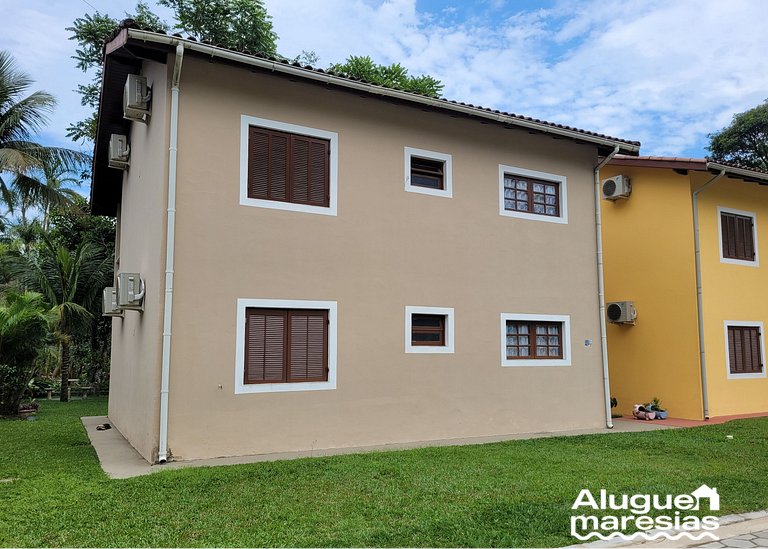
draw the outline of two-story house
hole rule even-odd
[[[125,26],[106,46],[92,193],[93,213],[118,217],[117,272],[141,274],[144,312],[129,310],[114,318],[109,416],[112,423],[149,462],[157,461],[465,439],[605,426],[607,417],[599,292],[595,198],[596,169],[600,155],[637,154],[640,144],[529,118],[373,85],[323,71]],[[128,75],[144,76],[151,90],[151,114],[140,122],[124,119],[123,93]],[[125,135],[123,170],[110,167],[110,138]]]
[[[703,159],[615,156],[600,173],[604,181],[625,175],[632,186],[628,198],[603,202],[606,298],[610,302],[634,301],[637,317],[635,324],[611,324],[608,329],[611,389],[622,413],[630,413],[633,404],[647,402],[656,395],[664,402],[671,416],[688,419],[768,412],[768,381],[765,366],[765,343],[763,325],[768,319],[768,267],[765,262],[768,252],[768,173],[715,163]]]

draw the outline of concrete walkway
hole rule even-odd
[[[118,479],[144,475],[159,471],[186,467],[219,466],[312,457],[327,456],[378,451],[409,449],[430,446],[451,446],[561,436],[572,436],[590,434],[607,434],[623,432],[638,432],[674,428],[662,421],[627,421],[615,422],[613,430],[604,428],[504,435],[489,437],[479,437],[410,443],[402,443],[373,446],[324,449],[311,451],[278,453],[216,458],[201,460],[175,461],[160,465],[151,465],[133,448],[116,428],[100,431],[95,426],[110,422],[107,416],[82,417],[83,424],[99,459],[102,468],[109,477]]]

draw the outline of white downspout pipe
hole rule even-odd
[[[606,420],[606,427],[611,430],[613,426],[611,414],[609,372],[608,361],[607,332],[605,316],[605,307],[604,284],[602,227],[601,214],[601,188],[599,171],[605,165],[620,151],[618,144],[594,169],[594,173],[596,236],[598,283],[598,292],[602,361],[604,400]]]
[[[176,48],[176,53],[171,90],[171,104],[167,211],[165,289],[161,375],[160,408],[160,421],[158,463],[165,463],[168,458],[168,432],[169,388],[172,325],[175,231],[178,125],[179,84],[185,45],[179,43]]]
[[[699,223],[698,198],[699,193],[700,193],[726,174],[724,169],[714,176],[698,189],[693,192],[693,198],[692,202],[693,210],[694,239],[695,247],[695,268],[697,296],[697,313],[699,344],[702,399],[704,419],[709,419],[709,409],[706,365],[704,332],[703,311],[703,299],[701,265],[701,257]]]

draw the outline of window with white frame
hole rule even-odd
[[[452,198],[452,155],[409,147],[405,147],[404,173],[405,191]]]
[[[454,353],[454,308],[434,307],[407,306],[405,310],[405,353]]]
[[[570,315],[544,315],[501,313],[501,366],[571,366],[570,331]]]
[[[338,171],[338,133],[251,116],[242,115],[240,133],[240,205],[335,216],[337,213]]]
[[[718,227],[720,246],[720,259],[722,263],[727,263],[755,267],[759,266],[756,214],[751,212],[722,207],[718,207]]]
[[[503,216],[559,223],[567,223],[567,185],[565,176],[531,170],[512,166],[499,165],[499,213]]]
[[[237,299],[235,394],[336,389],[337,324],[336,315],[336,302],[322,301],[258,299]]]
[[[763,332],[763,323],[759,321],[724,321],[727,374],[728,379],[762,378],[766,377],[765,366],[765,352]]]

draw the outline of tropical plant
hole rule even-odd
[[[21,191],[42,196],[47,194],[43,184],[28,174],[46,164],[52,165],[58,163],[68,170],[78,169],[89,158],[86,154],[64,148],[44,146],[35,141],[35,136],[47,122],[47,117],[56,102],[53,96],[43,91],[37,91],[27,95],[27,91],[33,82],[30,77],[21,71],[13,58],[8,52],[0,51],[0,196],[7,204],[11,204],[11,187]],[[4,179],[3,173],[10,173],[14,176],[13,185]]]
[[[49,337],[50,318],[46,304],[41,294],[33,292],[19,292],[7,291],[0,306],[0,355],[2,362],[0,366],[0,415],[16,415],[23,395],[34,375],[34,360],[45,346]]]
[[[711,141],[708,149],[712,154],[712,159],[716,161],[722,161],[735,164],[742,167],[768,171],[768,99],[761,104],[745,112],[734,115],[731,124],[718,132],[709,135]]]
[[[60,348],[61,401],[68,401],[68,383],[70,367],[70,347],[76,337],[87,332],[92,324],[99,306],[102,288],[107,284],[112,271],[112,259],[105,250],[89,242],[82,243],[73,251],[54,243],[44,234],[35,254],[8,254],[6,262],[9,271],[26,289],[38,291],[50,308],[53,319],[52,326],[55,339]]]
[[[398,89],[432,97],[439,97],[444,86],[440,81],[429,75],[413,76],[409,75],[407,70],[399,64],[383,65],[376,64],[369,56],[351,56],[342,64],[332,64],[328,70],[344,74],[348,76],[384,86]]]

